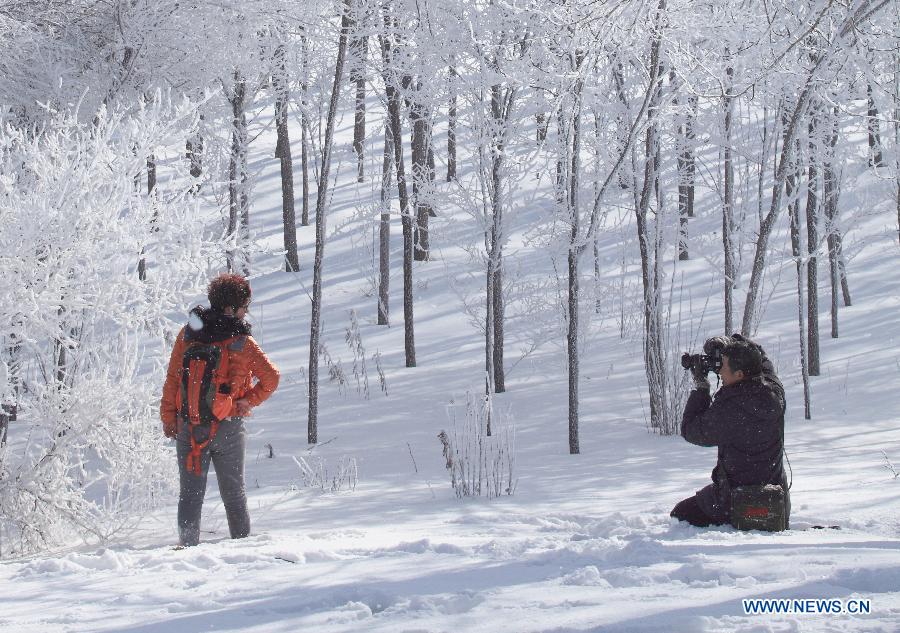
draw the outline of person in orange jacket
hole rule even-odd
[[[251,301],[251,286],[241,275],[221,274],[208,285],[209,308],[197,306],[191,311],[188,324],[180,331],[171,354],[160,407],[160,415],[165,436],[176,439],[180,478],[178,517],[179,538],[182,547],[199,544],[200,520],[210,461],[214,467],[232,539],[249,536],[250,524],[244,481],[244,465],[246,441],[243,419],[251,415],[251,410],[267,399],[277,389],[280,374],[277,368],[268,358],[251,335],[251,326],[245,320]],[[208,434],[207,443],[198,444],[194,434],[198,429],[184,419],[180,395],[185,351],[194,343],[207,345],[219,342],[228,351],[227,387],[232,403],[230,413],[220,421],[212,433],[207,426],[202,429]],[[192,453],[196,453],[197,463],[190,468]]]

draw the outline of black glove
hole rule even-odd
[[[699,364],[695,364],[691,370],[692,376],[694,383],[695,389],[703,389],[710,390],[710,384],[707,375],[707,371],[699,367]]]

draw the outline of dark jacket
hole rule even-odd
[[[764,357],[762,375],[720,388],[712,400],[708,389],[694,389],[688,398],[682,422],[682,436],[693,445],[718,447],[718,461],[712,473],[713,484],[698,492],[697,499],[702,510],[718,523],[728,522],[731,503],[731,487],[754,484],[781,484],[787,499],[788,488],[783,464],[785,396],[783,386],[775,374],[771,361]]]

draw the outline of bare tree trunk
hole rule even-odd
[[[414,261],[425,261],[429,259],[430,252],[428,227],[429,219],[434,213],[430,205],[429,198],[431,176],[428,161],[429,147],[431,143],[431,135],[429,121],[429,114],[425,106],[417,100],[421,85],[416,88],[417,95],[410,104],[409,112],[412,129],[412,166],[413,196],[416,208],[416,221],[414,233]]]
[[[350,44],[350,80],[355,86],[354,132],[353,147],[357,157],[357,182],[364,182],[364,145],[366,132],[365,105],[366,92],[365,83],[365,62],[368,50],[368,39],[364,32],[362,6],[357,6],[354,12],[351,28],[354,32],[354,36]]]
[[[186,157],[189,162],[189,172],[194,182],[191,187],[191,193],[195,194],[199,193],[200,187],[199,180],[202,175],[202,164],[204,143],[202,133],[199,129],[197,133],[189,137],[186,141]],[[201,113],[200,118],[201,124],[204,118]]]
[[[578,349],[578,311],[579,295],[578,254],[570,245],[567,263],[568,268],[567,333],[568,403],[568,434],[570,454],[580,454],[579,427],[579,387],[580,367]],[[573,227],[573,233],[577,232]]]
[[[665,418],[666,379],[663,363],[664,357],[659,299],[660,284],[659,271],[660,234],[658,225],[651,240],[648,212],[654,197],[659,205],[659,132],[658,111],[662,96],[661,34],[657,31],[653,36],[651,47],[649,92],[651,96],[648,108],[648,119],[644,145],[644,167],[643,182],[635,211],[641,260],[643,294],[645,371],[648,380],[651,428],[665,430],[669,423]],[[655,19],[657,29],[666,5],[665,0],[659,0]]]
[[[837,247],[835,219],[839,193],[837,179],[834,169],[834,160],[838,131],[838,114],[834,112],[831,116],[831,131],[825,147],[823,166],[823,172],[824,204],[829,262],[831,301],[830,311],[831,319],[831,338],[839,338],[839,326],[838,313],[839,305],[838,298],[840,290],[840,272]]]
[[[457,105],[457,89],[456,80],[458,76],[455,64],[455,59],[451,55],[451,64],[449,68],[449,92],[450,90],[448,121],[447,144],[448,159],[447,160],[447,182],[450,182],[456,178],[457,172],[456,147]]]
[[[248,199],[246,191],[247,170],[246,166],[247,152],[247,124],[244,108],[246,85],[239,73],[235,72],[233,93],[229,96],[232,108],[232,140],[229,167],[229,212],[228,235],[230,239],[237,241],[236,251],[231,249],[227,252],[228,270],[233,272],[240,267],[245,275],[249,273],[246,249],[249,226],[249,211],[247,207]]]
[[[846,265],[843,258],[842,249],[842,237],[838,223],[840,184],[839,180],[834,171],[834,151],[838,137],[839,108],[835,106],[833,112],[833,124],[831,137],[829,142],[828,159],[826,163],[826,171],[825,186],[830,190],[826,190],[826,214],[829,245],[829,255],[831,264],[834,268],[832,273],[833,293],[833,302],[837,301],[836,297],[839,284],[845,307],[852,304],[846,272]],[[837,339],[837,330],[836,326],[837,314],[835,305],[835,310],[832,315],[833,325],[832,337]]]
[[[694,202],[695,198],[696,162],[694,144],[695,136],[694,126],[698,115],[699,101],[696,95],[690,95],[688,102],[690,105],[688,118],[686,124],[685,138],[687,142],[686,161],[687,189],[687,217],[695,217],[695,206]]]
[[[410,209],[404,164],[400,115],[401,98],[398,92],[391,40],[391,22],[385,6],[385,33],[380,37],[384,67],[386,96],[388,101],[388,113],[394,152],[394,157],[400,205],[404,247],[403,271],[404,289],[404,342],[406,367],[416,367],[414,328],[413,289],[412,263],[413,259],[413,229],[414,219]]]
[[[882,147],[881,143],[878,116],[878,110],[874,100],[873,90],[871,84],[867,84],[867,100],[868,106],[867,119],[869,154],[869,162],[870,166],[880,167],[884,166]]]
[[[619,100],[622,106],[622,112],[617,116],[616,125],[616,150],[619,155],[631,155],[631,150],[625,146],[631,139],[627,138],[624,133],[630,114],[624,83],[624,67],[617,53],[613,52],[610,56],[611,71]],[[617,169],[617,175],[619,186],[623,190],[628,188],[634,184],[634,164],[630,164],[628,169]]]
[[[689,260],[688,235],[688,219],[694,215],[694,180],[695,172],[694,149],[694,122],[696,118],[698,103],[696,95],[688,95],[686,106],[686,112],[677,114],[676,146],[678,182],[678,206],[679,214],[678,247],[679,261]],[[669,83],[675,93],[673,97],[673,104],[677,111],[679,106],[678,92],[681,87],[674,70],[669,73]]]
[[[596,234],[591,238],[594,279],[594,289],[595,303],[594,308],[595,314],[600,314],[602,309],[601,290],[601,272],[599,246],[599,234]],[[601,123],[599,114],[593,109],[594,127],[594,159],[599,166],[602,158],[601,137]],[[595,176],[593,183],[593,196],[596,200],[601,184]]]
[[[493,311],[494,325],[494,351],[493,355],[494,369],[494,387],[495,393],[505,393],[504,342],[504,328],[505,310],[502,279],[502,262],[498,261],[492,280],[494,288],[493,297],[494,307]]]
[[[275,90],[275,117],[277,137],[275,156],[280,159],[283,221],[283,236],[285,252],[285,272],[299,272],[299,263],[297,243],[293,176],[292,159],[288,122],[289,90],[284,45],[278,45],[275,54],[275,73],[273,79]]]
[[[308,132],[309,123],[307,113],[308,102],[307,93],[308,88],[306,79],[308,75],[308,44],[306,36],[301,35],[301,71],[303,78],[301,82],[301,156],[302,178],[302,203],[301,226],[309,226],[309,193]]]
[[[900,174],[900,51],[895,51],[894,58],[894,120],[893,124],[894,130],[895,164],[895,174]],[[897,177],[896,190],[896,204],[898,228],[898,241],[900,241],[900,177]]]
[[[842,245],[843,239],[837,219],[839,214],[838,200],[840,192],[840,183],[837,181],[837,186],[835,191],[834,202],[832,207],[831,232],[834,238],[839,278],[844,306],[847,307],[852,306],[852,302],[846,268],[846,264],[843,255],[843,249]],[[834,109],[835,125],[837,126],[840,116],[839,108],[836,105]],[[835,126],[833,140],[835,145],[837,141],[837,128]]]
[[[688,112],[683,118],[683,123],[679,124],[677,134],[678,151],[677,158],[678,184],[679,232],[678,246],[679,260],[684,261],[689,260],[688,233],[689,218],[694,216],[693,204],[694,200],[694,183],[695,165],[693,148],[694,134],[694,120],[698,102],[696,96],[692,95],[688,97]]]
[[[385,124],[385,134],[380,201],[381,207],[379,234],[379,262],[378,325],[389,325],[390,242],[390,196],[393,153],[393,146],[389,124]]]
[[[150,207],[153,208],[151,222],[154,232],[155,230],[157,212],[155,202],[155,191],[157,176],[155,155],[149,154],[146,161],[147,169],[147,190]],[[139,280],[146,281],[146,267],[145,250],[142,246],[141,255],[138,265],[138,270]]]
[[[580,454],[579,421],[579,401],[580,359],[578,345],[579,313],[579,261],[583,246],[579,243],[580,221],[579,202],[578,198],[581,142],[580,135],[580,119],[582,104],[583,81],[579,75],[574,87],[574,98],[571,127],[571,147],[564,134],[567,127],[560,125],[560,134],[565,143],[566,151],[561,155],[568,160],[568,178],[564,180],[566,186],[563,193],[569,215],[571,227],[567,258],[568,287],[567,310],[568,403],[569,443],[570,454]],[[576,52],[575,70],[579,69],[584,55]],[[560,113],[560,123],[564,122],[564,117]]]
[[[835,236],[836,238],[841,286],[844,304],[847,308],[852,305],[852,303],[846,271],[846,263],[844,260],[842,252],[842,237],[838,231]]]
[[[346,54],[349,29],[350,0],[344,0],[342,11],[342,23],[333,84],[322,151],[322,162],[317,191],[316,214],[316,241],[312,304],[312,312],[310,329],[309,371],[308,375],[309,385],[308,444],[317,444],[318,418],[318,365],[320,345],[322,277],[322,271],[325,241],[325,209],[335,122]]]
[[[9,337],[9,344],[4,345],[7,353],[8,385],[3,386],[12,390],[11,399],[0,404],[0,449],[6,444],[7,440],[9,423],[17,420],[17,406],[20,383],[20,376],[19,345],[16,335],[11,333]]]
[[[734,183],[734,171],[732,153],[732,122],[734,103],[734,98],[731,94],[733,74],[733,68],[729,65],[726,69],[726,86],[723,106],[724,112],[724,145],[723,149],[724,177],[723,227],[722,232],[724,255],[724,292],[725,330],[727,334],[733,332],[733,290],[736,278],[736,268],[734,258],[734,249],[732,241],[733,227]],[[726,58],[730,58],[730,53],[726,46],[725,53]]]
[[[545,141],[548,133],[549,121],[547,115],[544,113],[538,113],[536,116],[536,140],[539,144]]]
[[[488,277],[492,290],[490,296],[493,303],[492,317],[494,322],[492,339],[493,385],[496,393],[505,393],[504,346],[504,309],[502,271],[502,251],[504,240],[504,222],[503,167],[505,147],[505,130],[508,122],[515,93],[515,88],[509,87],[504,93],[499,85],[493,85],[491,91],[491,109],[493,128],[491,171],[492,212],[491,243],[489,256]]]
[[[816,108],[813,112],[808,125],[808,139],[809,157],[806,210],[807,232],[807,277],[808,371],[810,376],[820,376],[820,367],[818,304],[818,265],[819,238],[818,233],[819,211],[818,188],[818,159],[817,121],[822,109]]]
[[[567,188],[565,179],[566,163],[565,154],[562,154],[556,158],[556,180],[555,197],[558,205],[563,206],[567,196],[566,190]],[[558,143],[561,147],[564,146],[564,141],[566,126],[565,115],[562,108],[557,108],[557,127],[559,140]]]
[[[495,322],[494,315],[495,304],[493,299],[494,285],[490,262],[489,261],[485,275],[486,298],[485,327],[485,398],[490,398],[495,389],[494,376],[494,363],[493,359],[494,347],[493,343]],[[486,431],[486,435],[491,435],[491,427],[490,420],[488,420]]]
[[[8,412],[7,405],[2,405],[2,409],[0,409],[0,448],[4,447],[7,442],[9,422],[13,419]]]
[[[762,227],[765,217],[764,189],[769,157],[769,147],[772,146],[773,166],[773,171],[777,170],[779,127],[781,119],[779,113],[781,108],[776,108],[775,114],[771,118],[771,131],[769,126],[770,114],[769,106],[764,106],[763,113],[762,147],[760,153],[758,178],[757,182],[758,212],[758,225]]]
[[[804,397],[805,420],[811,419],[808,361],[807,339],[805,323],[805,305],[804,292],[803,255],[801,246],[799,201],[795,196],[795,191],[798,185],[799,173],[796,166],[792,164],[786,177],[785,185],[790,219],[792,251],[797,271],[798,325],[800,341],[801,363]],[[796,152],[799,154],[799,147]]]

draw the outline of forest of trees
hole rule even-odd
[[[336,119],[343,110],[353,115],[352,172],[379,192],[369,226],[378,228],[378,288],[368,307],[382,325],[403,323],[405,367],[416,367],[414,274],[433,257],[433,219],[462,208],[479,227],[472,267],[484,285],[475,312],[483,339],[485,392],[505,392],[507,315],[515,295],[506,246],[516,214],[539,209],[535,242],[552,255],[561,341],[567,355],[569,451],[579,453],[579,356],[589,315],[601,301],[598,237],[624,208],[639,247],[640,318],[650,426],[661,433],[677,433],[685,389],[678,341],[671,339],[671,262],[703,257],[720,262],[724,321],[714,329],[753,336],[766,316],[765,276],[779,219],[787,215],[794,261],[804,384],[820,372],[820,336],[839,337],[840,308],[851,304],[852,279],[843,252],[842,198],[859,185],[842,167],[856,147],[867,146],[869,172],[895,192],[890,221],[900,231],[900,3],[889,0],[716,1],[336,0],[303,3],[284,0],[38,0],[0,0],[0,271],[5,299],[0,308],[0,484],[1,556],[53,544],[73,531],[104,538],[127,527],[166,487],[159,461],[164,447],[151,424],[158,395],[142,364],[149,348],[178,331],[167,315],[184,311],[184,297],[200,292],[212,269],[252,273],[256,248],[250,230],[254,188],[247,155],[261,141],[249,132],[260,119],[272,118],[278,144],[264,150],[280,165],[286,274],[313,269],[310,324],[308,441],[316,443],[322,288],[329,275],[325,258]],[[692,220],[716,216],[719,244],[692,240]],[[402,271],[402,310],[388,301],[392,267]],[[315,252],[298,251],[297,229],[315,223]],[[402,226],[402,259],[391,261],[390,226]],[[830,329],[819,323],[820,304],[830,304]]]

